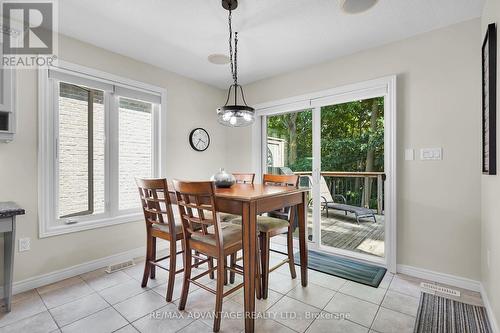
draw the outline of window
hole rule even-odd
[[[152,104],[135,100],[120,97],[119,102],[119,202],[119,209],[130,209],[136,207],[138,202],[137,195],[137,189],[134,178],[137,174],[143,177],[152,177],[152,171]]]
[[[140,220],[142,214],[134,177],[160,177],[162,148],[159,141],[165,117],[162,113],[162,89],[127,80],[123,83],[108,74],[90,70],[88,75],[81,66],[75,70],[67,70],[77,66],[65,64],[66,68],[52,68],[48,70],[40,70],[40,170],[41,183],[39,198],[41,237],[115,224]]]
[[[104,201],[104,92],[60,81],[58,97],[58,119],[57,123],[58,129],[57,151],[58,211],[57,215],[60,219],[105,212]]]

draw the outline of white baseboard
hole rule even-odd
[[[90,261],[66,268],[19,281],[13,282],[13,294],[16,294],[36,288],[56,282],[82,274],[113,264],[140,257],[144,257],[146,250],[145,246],[109,256]],[[168,248],[168,242],[161,242],[156,249],[161,250]],[[3,287],[0,287],[0,296],[3,297]]]
[[[397,265],[397,272],[411,276],[436,282],[444,284],[477,292],[481,292],[481,283],[478,281],[466,278],[438,272],[416,267],[404,265]]]
[[[494,313],[491,307],[491,305],[489,301],[488,296],[484,287],[482,283],[480,285],[480,290],[483,302],[492,328],[492,332],[495,333],[500,333],[500,326],[499,326]]]

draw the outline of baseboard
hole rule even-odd
[[[480,289],[481,295],[490,323],[492,330],[493,333],[500,333],[500,327],[493,311],[486,292],[482,283],[480,285]]]
[[[117,263],[125,261],[133,258],[144,257],[146,250],[145,246],[120,253],[90,261],[59,270],[33,277],[24,280],[13,282],[13,294],[16,294],[36,288],[56,282],[82,274]],[[168,248],[168,242],[163,242],[158,245],[158,250],[162,250]],[[3,297],[3,287],[0,287],[0,296]]]
[[[444,284],[477,292],[481,292],[481,283],[478,281],[466,278],[438,272],[416,267],[404,265],[397,265],[397,272],[411,276],[436,282]]]

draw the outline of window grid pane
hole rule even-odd
[[[153,176],[152,171],[152,104],[136,100],[125,98],[119,98],[119,210],[140,208],[140,203],[137,188],[135,182],[135,177],[147,178]]]
[[[58,103],[59,109],[59,161],[58,165],[59,179],[59,188],[58,217],[81,213],[81,215],[92,214],[89,210],[89,174],[88,169],[89,165],[88,128],[88,89],[83,87],[62,82],[59,84],[60,90]],[[93,90],[93,194],[94,199],[93,206],[93,214],[104,212],[104,114],[103,91]]]

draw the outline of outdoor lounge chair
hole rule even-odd
[[[334,198],[332,195],[324,177],[321,176],[320,184],[320,188],[321,204],[322,208],[326,210],[326,215],[328,219],[329,215],[329,209],[339,210],[344,211],[347,216],[348,211],[349,212],[354,214],[356,218],[357,223],[359,224],[359,219],[361,218],[368,217],[373,218],[374,222],[377,223],[376,217],[373,211],[368,208],[355,206],[347,204],[346,198],[342,195],[335,194],[335,199],[339,200],[340,199],[342,203],[335,202]],[[309,176],[309,180],[312,185],[312,178],[313,177]]]

